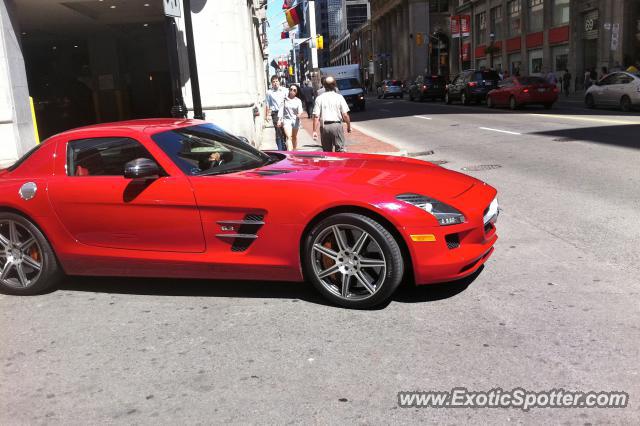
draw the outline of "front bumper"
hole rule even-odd
[[[485,223],[483,217],[487,210],[475,208],[470,211],[463,211],[468,222],[457,225],[444,226],[408,227],[404,228],[405,238],[410,249],[416,285],[420,285],[458,280],[474,273],[486,262],[493,252],[495,244],[498,238],[495,223],[497,215],[492,218]],[[487,208],[496,194],[484,191],[472,191],[476,194],[465,193],[461,196],[475,199],[474,205]],[[426,235],[434,236],[432,241],[417,242],[412,240],[411,235]]]

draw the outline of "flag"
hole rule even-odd
[[[281,33],[281,39],[289,39],[290,37],[290,33],[288,31],[284,31],[282,32]]]
[[[283,9],[290,9],[292,7],[293,3],[294,0],[284,0],[284,2],[282,8]]]
[[[285,11],[286,19],[289,27],[293,27],[304,21],[303,12],[303,7],[301,3],[293,8],[289,9]]]

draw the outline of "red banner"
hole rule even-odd
[[[463,15],[461,16],[460,17],[460,24],[462,35],[463,37],[467,37],[470,36],[471,19],[470,15]]]
[[[462,60],[465,61],[469,61],[471,58],[470,54],[471,48],[471,43],[463,43],[462,46]]]
[[[450,29],[451,37],[454,38],[459,38],[460,36],[460,23],[459,16],[451,16],[450,21]]]

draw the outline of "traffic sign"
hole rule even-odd
[[[180,0],[163,0],[164,12],[165,16],[172,17],[174,17],[181,18]]]

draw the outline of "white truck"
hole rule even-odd
[[[350,109],[355,110],[365,110],[365,101],[364,92],[360,78],[360,65],[356,64],[349,65],[320,68],[321,75],[322,77],[333,76],[336,80],[340,95],[343,95]]]

